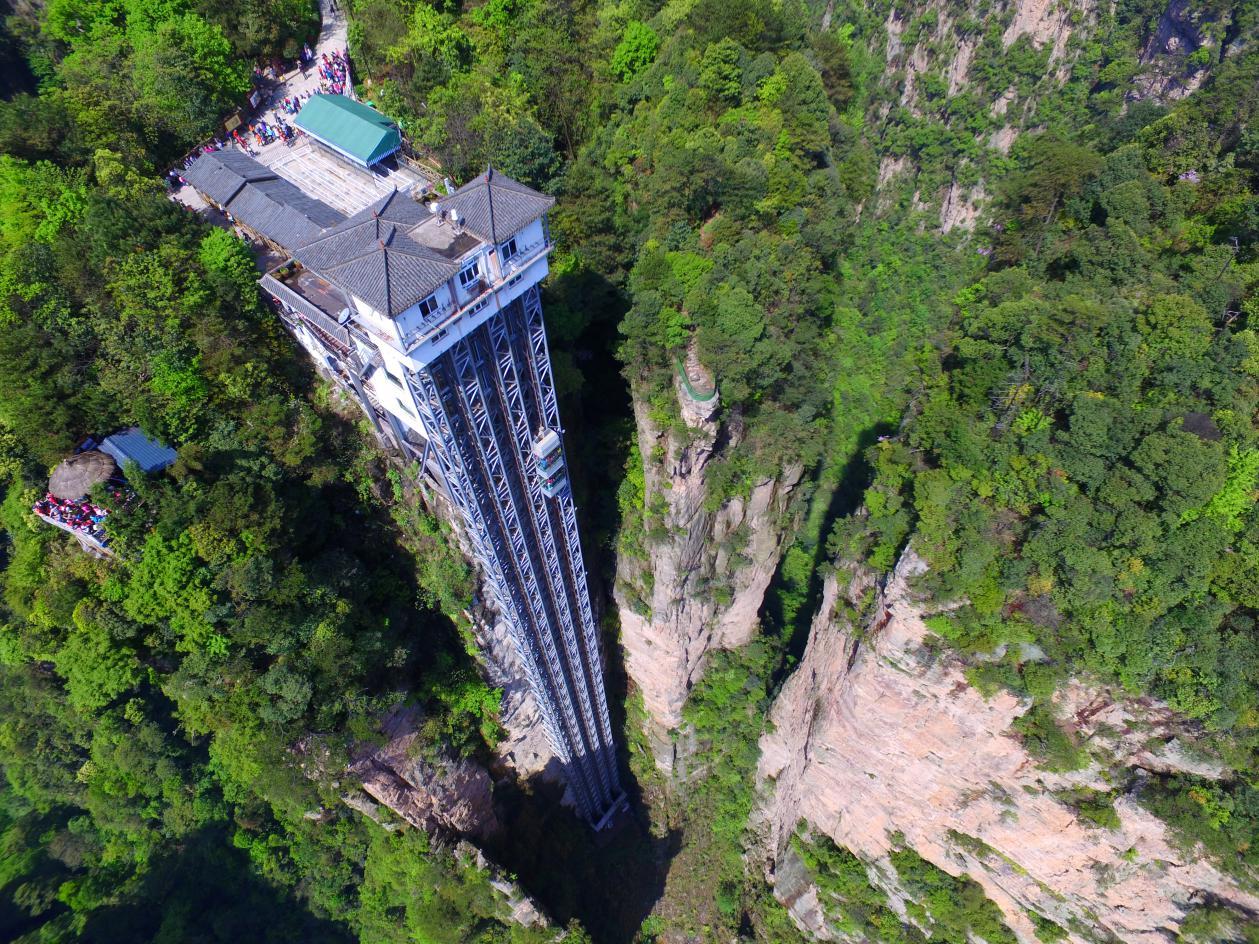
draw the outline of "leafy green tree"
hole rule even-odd
[[[610,63],[611,71],[623,81],[628,81],[643,71],[655,58],[660,45],[659,37],[650,26],[640,21],[631,21],[626,27],[621,40],[613,51]]]

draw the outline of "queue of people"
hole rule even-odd
[[[232,130],[221,138],[216,138],[196,149],[167,173],[171,186],[177,190],[188,183],[181,171],[186,169],[203,154],[233,146],[252,156],[257,156],[260,149],[279,140],[291,146],[302,132],[286,119],[297,115],[308,100],[318,92],[329,94],[350,94],[348,49],[336,49],[318,54],[306,43],[300,52],[298,66],[305,77],[312,66],[318,70],[319,86],[274,99],[264,106],[255,119]],[[266,69],[254,67],[255,81],[260,84],[276,79],[283,67],[280,63]],[[258,92],[250,95],[251,104],[258,102]]]
[[[317,63],[321,80],[320,91],[335,94],[345,94],[348,85],[349,67],[347,51],[343,50],[333,50],[331,54],[323,53]]]

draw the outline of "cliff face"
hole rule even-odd
[[[967,874],[979,883],[1023,942],[1037,941],[1031,912],[1071,929],[1071,940],[1110,936],[1144,944],[1172,941],[1189,905],[1207,895],[1249,913],[1259,909],[1259,901],[1204,860],[1186,855],[1170,842],[1164,824],[1126,795],[1116,799],[1117,829],[1093,825],[1053,792],[1073,788],[1111,789],[1103,774],[1126,768],[1218,775],[1209,763],[1188,759],[1188,737],[1169,710],[1147,700],[1131,702],[1102,689],[1075,684],[1059,694],[1057,708],[1096,759],[1088,769],[1065,774],[1048,773],[1024,748],[1010,725],[1028,706],[1007,692],[986,699],[967,682],[957,657],[925,648],[924,604],[910,590],[910,580],[926,566],[908,551],[884,587],[878,587],[868,574],[857,573],[846,588],[831,575],[804,657],[771,709],[772,732],[763,737],[759,776],[765,799],[754,817],[770,881],[801,927],[822,939],[842,939],[824,900],[788,843],[801,822],[814,834],[823,833],[868,863],[874,883],[889,892],[889,904],[904,917],[903,899],[886,856],[900,842],[951,875]]]
[[[709,499],[709,470],[741,436],[737,427],[717,418],[716,401],[703,399],[706,375],[690,356],[676,387],[685,433],[663,427],[640,397],[635,405],[638,445],[643,458],[645,523],[640,553],[619,555],[616,591],[628,670],[642,696],[658,766],[672,772],[680,754],[674,736],[688,692],[701,674],[709,652],[742,645],[754,631],[756,614],[782,548],[784,515],[801,472],[795,468],[755,484],[748,496],[713,507]],[[1007,154],[1024,130],[1037,128],[1040,103],[1059,95],[1088,46],[1111,39],[1113,14],[1095,0],[973,0],[969,2],[872,0],[861,7],[867,16],[851,16],[834,0],[826,6],[828,25],[864,23],[852,38],[884,63],[868,120],[871,137],[904,111],[923,124],[948,128],[956,116],[946,103],[963,98],[986,117],[975,122],[981,154],[960,158],[948,175],[921,172],[912,154],[891,147],[881,155],[876,192],[864,211],[879,214],[909,207],[942,232],[975,227],[993,188],[986,182],[987,158]],[[1206,49],[1218,58],[1227,48],[1228,27],[1181,0],[1170,0],[1160,16],[1151,20],[1122,81],[1131,83],[1133,97],[1169,100],[1196,86],[1207,71],[1187,58]]]
[[[734,497],[714,509],[707,505],[709,469],[739,440],[740,432],[714,420],[715,398],[701,402],[679,381],[677,391],[688,436],[658,428],[641,401],[634,404],[639,449],[644,459],[644,501],[651,523],[645,536],[647,558],[619,555],[616,591],[627,670],[642,696],[656,763],[671,774],[685,753],[673,734],[682,723],[682,708],[712,651],[737,647],[749,641],[756,629],[758,611],[779,558],[790,496],[801,476],[800,468],[787,468],[780,477],[757,482],[746,497]],[[687,373],[698,375],[698,368],[691,363]]]
[[[858,39],[883,60],[881,103],[868,118],[876,128],[890,117],[896,104],[920,122],[939,123],[955,132],[975,134],[984,151],[959,159],[948,175],[922,174],[910,154],[892,151],[881,158],[877,195],[870,208],[877,214],[891,210],[902,188],[913,193],[909,205],[942,232],[973,229],[992,187],[986,185],[989,156],[1006,155],[1020,134],[1040,127],[1039,106],[1059,94],[1083,56],[1096,55],[1098,47],[1108,47],[1130,25],[1112,7],[1094,0],[971,0],[967,2],[873,0],[866,8],[880,18],[880,25]],[[1169,0],[1159,15],[1141,23],[1144,33],[1129,59],[1112,61],[1098,81],[1115,86],[1127,102],[1147,100],[1166,103],[1186,96],[1200,86],[1213,66],[1240,40],[1227,12],[1182,0]],[[960,97],[972,99],[963,109],[945,107]],[[950,112],[965,115],[970,107],[984,114],[958,120]]]
[[[1170,0],[1140,54],[1139,61],[1141,68],[1128,95],[1130,101],[1148,99],[1165,102],[1183,98],[1199,88],[1208,74],[1209,65],[1228,53],[1227,38],[1234,30],[1230,19],[1218,19],[1222,12],[1184,0]],[[1224,10],[1221,15],[1228,17],[1230,11]]]
[[[478,653],[487,682],[503,692],[499,720],[506,734],[496,748],[497,762],[520,780],[542,777],[558,784],[564,783],[557,772],[558,761],[546,737],[539,708],[530,688],[519,656],[504,624],[487,610],[477,622]]]
[[[496,749],[495,770],[502,768],[521,781],[539,777],[563,786],[558,760],[547,739],[537,703],[530,689],[522,663],[506,626],[496,612],[484,604],[479,604],[463,614],[472,625],[476,644],[476,657],[487,683],[502,692],[499,720],[505,734]],[[465,557],[475,569],[475,555],[464,531],[462,519],[448,499],[438,490],[424,488],[424,503],[436,515],[446,522]],[[477,591],[481,601],[490,598],[483,584]]]
[[[995,127],[979,142],[995,153],[1005,154],[1025,127],[1034,126],[1037,101],[1056,90],[1069,78],[1071,67],[1096,24],[1098,4],[1093,0],[1003,0],[957,4],[934,0],[911,4],[885,2],[877,5],[884,14],[881,36],[864,37],[870,47],[880,53],[885,65],[883,82],[889,87],[875,122],[888,118],[893,100],[917,119],[951,123],[940,103],[959,95],[973,96]],[[879,213],[889,208],[893,198],[888,184],[913,177],[912,208],[934,216],[940,232],[974,228],[987,195],[981,162],[962,159],[946,181],[918,178],[918,169],[908,156],[887,154],[881,161],[878,183],[881,194],[874,209]],[[1003,55],[1023,40],[1043,61],[1037,82],[1012,74],[998,83],[989,60]],[[988,24],[1000,24],[999,52],[985,45]],[[987,83],[976,77],[977,72],[985,74]]]

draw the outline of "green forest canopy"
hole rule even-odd
[[[881,61],[888,3],[834,5],[830,31],[803,2],[495,0],[480,4],[353,0],[350,53],[374,100],[460,180],[494,163],[559,197],[548,313],[561,381],[571,393],[584,381],[565,346],[616,321],[628,383],[660,424],[681,430],[671,384],[678,355],[691,342],[716,375],[724,417],[747,431],[709,480],[714,505],[794,460],[809,468],[818,496],[782,574],[785,618],[804,618],[828,500],[878,429],[862,516],[840,519],[828,553],[889,569],[912,534],[937,592],[970,601],[936,630],[964,654],[1034,641],[1045,662],[996,662],[974,677],[1034,697],[1024,734],[1063,765],[1079,760],[1044,706],[1057,681],[1084,672],[1166,700],[1203,726],[1239,776],[1221,787],[1167,779],[1151,786],[1148,802],[1232,867],[1254,867],[1256,735],[1256,378],[1256,227],[1256,51],[1241,46],[1214,65],[1203,89],[1172,107],[1124,101],[1133,61],[1162,4],[1127,0],[1102,16],[1060,89],[1030,42],[1003,48],[1000,16],[960,23],[979,40],[970,86],[949,97],[936,71],[922,76],[924,107],[905,109]],[[0,105],[0,528],[0,681],[6,929],[34,940],[233,940],[281,924],[298,940],[526,940],[527,932],[501,923],[483,877],[412,832],[390,836],[341,806],[329,778],[301,772],[293,748],[329,753],[325,773],[402,697],[425,708],[429,747],[478,754],[494,736],[493,695],[475,674],[453,621],[473,593],[467,570],[433,521],[394,502],[369,448],[319,397],[304,365],[258,298],[251,255],[228,234],[202,226],[165,200],[159,175],[241,102],[255,61],[292,56],[319,24],[309,0],[53,3],[8,23],[38,85]],[[756,741],[784,653],[782,625],[755,649],[723,661],[696,694],[687,716],[713,742],[710,773],[681,816],[714,828],[690,853],[691,884],[668,892],[731,934],[749,912],[763,940],[791,932],[740,858]],[[75,553],[27,512],[48,468],[84,435],[135,422],[179,447],[171,475],[135,482],[144,504],[110,524],[121,559],[110,566]],[[993,195],[985,227],[941,236],[913,198],[983,177]],[[986,102],[1013,87],[1042,132],[1022,135],[1006,157],[981,143],[996,128]],[[621,539],[642,548],[653,524],[628,483]],[[876,187],[881,158],[907,158],[917,176]],[[1244,37],[1257,28],[1247,4],[1217,4]],[[904,854],[901,863],[927,889],[945,881]],[[901,41],[931,27],[914,17]]]

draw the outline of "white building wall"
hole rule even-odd
[[[395,320],[387,317],[356,296],[352,296],[355,310],[355,319],[365,328],[395,345],[400,344],[399,330]]]
[[[487,283],[491,282],[488,263],[485,251],[476,251],[467,255],[461,259],[459,264],[461,273],[467,268],[475,263],[478,268],[478,280]],[[462,306],[468,304],[478,294],[475,281],[467,288],[459,284],[459,276],[457,275],[454,280],[458,305]]]
[[[409,354],[404,353],[404,339],[414,335],[424,320],[417,304],[390,320],[355,297],[356,319],[368,332],[380,355],[382,365],[369,378],[367,385],[381,406],[405,427],[426,436],[407,373],[421,371],[428,362],[437,358],[459,339],[471,333],[533,286],[542,281],[549,272],[548,257],[536,255],[545,242],[545,231],[539,219],[515,234],[517,253],[510,259],[502,261],[503,280],[496,293],[483,299],[476,310],[466,312],[438,336],[428,339]],[[473,294],[458,291],[457,278],[453,280],[456,291],[452,294],[451,285],[442,285],[435,291],[442,318],[449,318],[455,311],[473,301]],[[464,264],[474,257],[480,260],[481,279],[491,281],[485,247],[463,257]]]
[[[545,232],[542,221],[540,219],[531,223],[515,234],[519,259],[523,258],[540,248],[545,239]],[[509,274],[511,266],[511,259],[503,262],[505,276]],[[509,241],[505,239],[500,244],[500,246]]]
[[[388,368],[389,373],[401,381],[402,387],[397,384],[378,368],[367,381],[366,385],[384,410],[395,417],[402,425],[426,436],[419,418],[418,411],[405,376],[397,372],[396,365]]]
[[[401,337],[404,340],[412,335],[422,324],[424,317],[421,313],[419,303],[417,303],[400,314],[394,319]],[[448,314],[452,305],[452,296],[448,285],[444,284],[437,288],[433,294],[439,306],[441,312]]]

